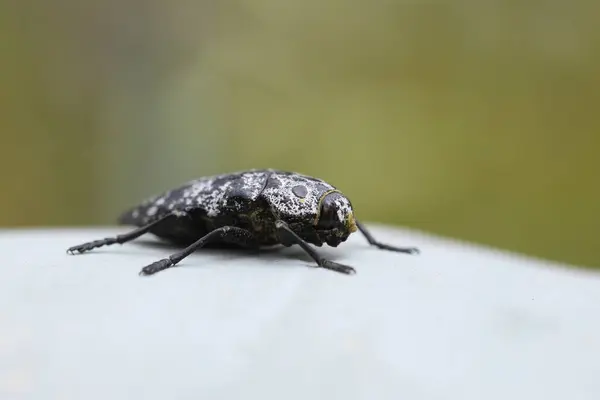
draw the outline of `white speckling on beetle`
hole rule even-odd
[[[196,250],[213,245],[231,245],[237,247],[257,249],[261,247],[280,245],[287,246],[298,245],[313,258],[319,267],[347,274],[355,273],[354,268],[325,259],[309,243],[320,247],[325,243],[334,247],[347,240],[350,234],[359,230],[371,245],[381,249],[416,255],[420,251],[414,247],[396,247],[377,241],[355,217],[351,201],[335,187],[323,180],[293,172],[270,169],[255,169],[245,171],[199,178],[188,182],[179,187],[149,198],[120,216],[119,223],[126,225],[132,225],[138,228],[127,233],[74,246],[68,249],[69,254],[82,253],[102,246],[126,243],[148,233],[184,247],[181,251],[141,269],[140,275],[150,275],[174,266]]]

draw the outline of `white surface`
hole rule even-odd
[[[347,276],[306,266],[313,264],[295,248],[258,256],[202,251],[188,257],[180,266],[147,278],[136,275],[141,267],[171,253],[173,248],[147,245],[149,237],[130,244],[105,247],[77,257],[64,253],[70,245],[123,232],[122,228],[95,230],[35,231],[0,231],[0,399],[195,399],[364,399],[375,400],[386,399],[528,399],[600,399],[600,276],[587,272],[553,267],[534,261],[402,231],[372,228],[381,241],[422,248],[421,256],[408,256],[370,248],[358,233],[338,249],[321,249],[328,256],[356,267],[357,275]]]

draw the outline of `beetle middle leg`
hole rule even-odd
[[[306,242],[301,238],[283,221],[277,221],[275,225],[279,232],[281,234],[286,237],[289,243],[294,243],[300,246],[318,265],[320,267],[342,273],[348,274],[352,274],[356,273],[355,269],[352,267],[337,263],[324,258]]]
[[[256,245],[254,236],[250,231],[238,227],[228,226],[224,226],[210,232],[198,240],[181,251],[161,260],[155,262],[142,268],[139,275],[151,275],[174,266],[192,253],[212,242],[219,241],[227,242],[245,247],[252,247]]]
[[[370,245],[374,246],[380,249],[410,254],[419,254],[420,252],[418,248],[414,247],[398,247],[379,242],[373,236],[366,228],[363,224],[358,221],[356,221],[357,226],[362,234],[365,236]]]

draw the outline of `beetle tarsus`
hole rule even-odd
[[[93,249],[117,243],[117,238],[106,238],[104,239],[88,242],[75,246],[71,247],[67,250],[67,253],[73,255],[76,253],[80,254]]]
[[[139,275],[142,276],[152,275],[156,273],[171,267],[175,265],[170,258],[166,258],[155,262],[151,264],[146,266],[140,270]]]
[[[327,259],[321,259],[319,262],[319,266],[322,268],[328,269],[337,272],[349,275],[353,275],[357,272],[354,268],[343,264],[337,263]]]
[[[153,222],[124,234],[99,240],[92,241],[71,247],[67,250],[68,254],[82,253],[97,248],[117,244],[122,244],[133,240],[149,232],[153,228],[171,216],[167,215]]]
[[[369,244],[383,250],[385,250],[404,253],[413,255],[420,254],[420,250],[415,247],[402,247],[394,246],[379,242],[373,236],[360,221],[356,221],[356,225],[357,225],[360,231],[367,240]]]
[[[370,244],[380,249],[385,250],[398,252],[415,255],[420,254],[420,250],[418,248],[414,247],[398,247],[379,242],[375,242]]]

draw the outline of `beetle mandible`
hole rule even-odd
[[[121,215],[117,221],[123,225],[134,225],[136,229],[123,234],[74,246],[66,251],[71,254],[80,253],[107,245],[123,244],[148,233],[183,247],[181,251],[142,268],[139,275],[151,275],[176,265],[187,256],[204,246],[227,245],[251,249],[277,245],[289,246],[298,245],[314,260],[319,267],[351,275],[356,272],[353,267],[334,262],[321,256],[310,244],[320,247],[325,243],[335,248],[353,233],[360,230],[370,245],[381,249],[416,255],[420,251],[414,247],[396,247],[377,241],[364,225],[355,218],[351,201],[336,188],[323,180],[298,173],[271,169],[254,169],[245,171],[204,177],[190,181],[179,187],[149,198]]]

